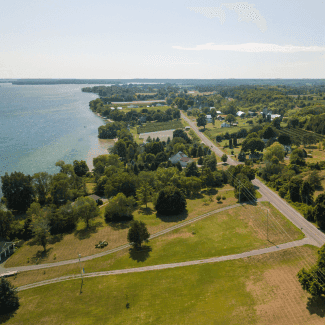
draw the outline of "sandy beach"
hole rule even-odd
[[[92,171],[93,167],[93,158],[94,158],[100,155],[108,154],[108,148],[112,147],[114,144],[114,139],[97,139],[97,141],[94,141],[94,143],[92,147],[89,151],[87,155],[86,161],[90,171]]]

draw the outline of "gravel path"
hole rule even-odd
[[[308,244],[315,245],[315,243],[312,239],[308,238],[304,238],[304,239],[274,246],[262,249],[254,250],[244,253],[225,256],[197,260],[177,263],[163,264],[143,267],[127,269],[107,271],[97,272],[88,273],[83,275],[83,278],[88,278],[101,276],[116,275],[121,274],[142,272],[174,268],[188,266],[203,264],[220,262],[232,260],[240,259],[252,256],[275,252],[286,249],[301,246]],[[70,275],[61,277],[43,281],[22,286],[17,288],[18,291],[21,291],[37,287],[60,282],[81,278],[81,275]]]
[[[215,210],[209,212],[178,224],[158,232],[150,236],[150,239],[152,239],[165,234],[174,230],[180,228],[184,227],[192,223],[220,212],[226,211],[226,210],[241,206],[241,204],[237,204]],[[5,269],[6,272],[12,271],[16,271],[20,272],[54,267],[77,263],[79,262],[79,259],[74,259],[70,260],[67,260],[54,263],[43,264],[37,265],[24,266],[8,268]],[[109,250],[96,254],[80,258],[80,261],[86,261],[114,253],[116,252],[130,247],[130,244],[126,244],[121,246],[120,246],[113,249]]]

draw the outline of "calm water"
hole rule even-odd
[[[97,138],[99,126],[104,124],[102,120],[89,109],[89,101],[98,98],[95,94],[81,92],[81,88],[88,85],[55,85],[17,86],[9,84],[0,84],[0,177],[6,172],[20,171],[31,175],[42,170],[53,174],[59,170],[54,163],[61,159],[70,164],[75,160],[85,160],[92,169],[92,158],[97,155],[107,153],[108,141],[101,141]]]

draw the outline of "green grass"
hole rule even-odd
[[[310,324],[321,323],[321,305],[311,315],[305,306],[307,301],[295,276],[301,265],[301,261],[295,253],[306,255],[315,260],[316,248],[306,246],[239,260],[130,274],[116,275],[91,278],[86,278],[80,295],[81,280],[72,280],[19,292],[21,306],[15,315],[6,324],[10,325],[18,324],[141,324],[269,324],[274,317],[277,324],[293,323],[298,324],[299,316]],[[270,274],[274,279],[273,283],[269,281]],[[293,297],[296,304],[291,304]]]
[[[143,133],[160,131],[167,130],[175,129],[179,128],[183,128],[184,126],[182,122],[182,120],[171,120],[173,121],[163,122],[147,122],[146,125],[138,127],[137,129],[137,133]]]

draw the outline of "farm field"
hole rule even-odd
[[[231,261],[130,274],[105,276],[85,279],[80,295],[81,280],[71,280],[19,292],[21,306],[15,315],[5,323],[9,325],[20,324],[138,324],[262,324],[294,324],[298,325],[313,324],[324,324],[324,303],[313,300],[303,291],[296,277],[296,273],[305,265],[302,256],[309,256],[309,263],[316,261],[316,247],[304,246],[273,253]]]
[[[136,251],[132,249],[127,249],[92,260],[82,262],[82,267],[84,267],[87,273],[100,271],[133,268],[161,264],[181,262],[199,259],[230,255],[267,247],[304,238],[302,232],[291,223],[268,202],[260,202],[258,206],[246,205],[223,211],[161,236],[153,239],[145,245],[142,251]],[[11,281],[18,286],[66,275],[80,273],[79,265],[71,264],[70,265],[46,269],[46,271],[38,270],[19,273],[16,278]],[[266,214],[266,209],[269,209],[268,242],[266,233],[267,229]],[[287,233],[279,230],[280,225]]]
[[[149,136],[151,139],[159,137],[160,141],[164,141],[167,142],[168,136],[172,141],[173,137],[173,131],[175,130],[166,130],[164,131],[158,131],[154,132],[140,133],[139,135],[139,139],[143,139],[144,143],[146,141]]]
[[[104,207],[101,211],[101,216],[91,221],[90,226],[87,230],[83,221],[79,222],[77,228],[73,233],[54,237],[47,249],[47,253],[43,255],[43,247],[33,244],[33,240],[28,241],[11,256],[6,262],[5,267],[11,267],[24,265],[54,262],[76,258],[79,254],[86,256],[99,253],[95,246],[98,242],[106,240],[109,243],[105,250],[111,249],[127,243],[127,234],[129,223],[115,225],[113,224],[107,225],[104,219]],[[152,234],[199,215],[227,206],[235,204],[237,200],[234,196],[233,189],[228,185],[218,190],[227,198],[222,204],[218,204],[214,195],[211,203],[207,194],[203,192],[199,198],[193,199],[187,199],[187,212],[180,215],[162,218],[156,215],[152,203],[148,204],[148,210],[141,207],[134,214],[134,219],[144,221],[146,224],[150,233]]]
[[[161,131],[168,130],[173,130],[179,128],[183,128],[184,126],[182,122],[182,120],[171,120],[173,121],[163,122],[148,122],[144,125],[137,128],[137,133],[139,134],[144,133]]]

